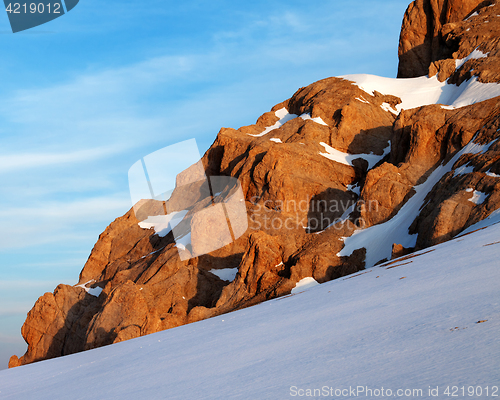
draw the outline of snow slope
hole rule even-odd
[[[456,386],[467,393],[469,385],[482,388],[484,396],[464,396],[468,398],[490,398],[500,384],[498,369],[500,362],[500,290],[500,271],[498,260],[500,248],[500,223],[420,252],[415,256],[372,268],[354,275],[315,286],[304,292],[266,302],[250,308],[110,346],[0,372],[0,399],[121,399],[283,399],[317,392],[316,398],[350,398],[354,389],[357,397],[380,398],[382,387],[386,395],[390,389],[393,398],[429,398],[429,387],[442,399],[451,398],[445,394],[446,387]],[[374,391],[371,396],[365,396],[361,389]],[[487,386],[490,397],[485,396]]]

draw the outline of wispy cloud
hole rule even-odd
[[[17,315],[21,315],[25,316],[29,310],[33,307],[33,303],[24,302],[26,303],[5,303],[0,306],[0,317],[5,317]],[[21,286],[16,288],[18,290],[26,290]]]
[[[0,155],[0,173],[12,172],[13,170],[18,171],[24,169],[37,168],[56,165],[69,164],[73,164],[92,161],[119,153],[124,150],[117,146],[107,146],[109,147],[73,151],[62,153],[24,153],[4,155]]]
[[[53,286],[56,282],[52,280],[49,281],[37,279],[30,279],[22,280],[18,279],[14,280],[8,280],[2,279],[0,282],[0,290],[4,291],[15,288],[19,287],[32,288],[40,288],[49,286]]]
[[[66,220],[71,217],[73,221],[82,221],[88,218],[89,215],[99,216],[106,213],[110,210],[114,210],[118,208],[131,207],[130,200],[117,197],[111,197],[89,198],[71,202],[58,202],[54,201],[46,204],[39,204],[33,207],[12,207],[7,210],[0,210],[0,217],[5,217],[14,214],[18,216],[22,215],[31,218],[45,218]]]
[[[14,335],[10,335],[0,334],[0,343],[13,344],[23,344],[25,343],[24,340],[20,334]],[[9,353],[9,355],[13,355],[11,354]],[[17,348],[16,350],[13,351],[17,351]]]
[[[30,206],[14,207],[0,210],[0,219],[2,226],[0,233],[0,249],[17,249],[25,247],[33,247],[41,244],[58,243],[64,243],[68,241],[84,241],[88,235],[95,237],[97,233],[92,231],[92,225],[99,221],[110,222],[110,215],[119,216],[131,208],[130,198],[111,196],[97,198],[87,198],[77,201],[68,202],[54,201],[44,204],[37,203]]]

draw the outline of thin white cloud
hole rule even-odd
[[[25,169],[36,168],[65,164],[72,164],[86,162],[96,160],[102,158],[109,157],[124,150],[118,146],[109,147],[103,148],[87,149],[61,153],[26,153],[3,155],[0,154],[0,173],[3,173]]]
[[[10,249],[30,247],[42,244],[59,243],[70,241],[82,241],[86,242],[89,236],[94,237],[99,233],[89,230],[92,223],[103,222],[107,225],[111,220],[110,215],[117,217],[121,215],[131,208],[131,200],[127,197],[107,196],[109,197],[90,198],[69,202],[53,202],[42,204],[38,203],[20,207],[10,207],[0,210],[0,219],[2,228],[0,232],[0,249]]]
[[[24,302],[26,303],[19,302],[14,303],[7,303],[0,305],[0,317],[5,317],[22,314],[22,315],[26,315],[29,310],[33,307],[33,303]],[[23,287],[19,287],[18,290],[23,290]]]
[[[1,334],[0,332],[0,343],[13,344],[24,344],[25,342],[23,338],[20,334],[16,335],[9,335]]]
[[[91,198],[70,202],[53,202],[45,204],[41,204],[31,207],[12,207],[7,210],[0,210],[0,217],[6,217],[13,214],[17,216],[25,216],[29,218],[49,219],[57,218],[63,221],[67,221],[68,219],[81,221],[86,219],[90,216],[94,216],[107,215],[110,210],[122,209],[125,207],[131,208],[130,199],[126,199],[114,197],[100,197],[98,198]]]
[[[60,283],[53,280],[38,280],[32,279],[20,280],[22,279],[8,280],[2,279],[0,282],[0,291],[12,290],[14,288],[24,287],[25,288],[41,288],[49,286],[49,287],[53,286],[54,288]]]
[[[57,253],[60,257],[57,260],[48,262],[39,261],[33,262],[20,262],[16,264],[19,268],[42,269],[40,270],[55,269],[61,270],[66,267],[71,266],[83,266],[89,255],[91,249],[87,249],[81,252],[81,257],[77,258],[62,258],[65,252],[61,251]],[[18,281],[12,280],[7,281],[16,283],[21,282],[28,282],[28,285],[31,285],[30,281],[20,280]],[[79,252],[72,250],[71,255]],[[37,280],[32,283],[40,282]],[[46,282],[52,282],[51,280]],[[1,284],[4,282],[0,282],[0,286]],[[45,284],[44,282],[41,284]]]

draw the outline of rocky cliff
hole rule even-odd
[[[154,215],[167,206],[159,201],[146,201],[113,222],[100,236],[75,286],[59,285],[53,293],[43,294],[29,313],[21,331],[29,347],[24,357],[11,357],[10,367],[82,351],[189,323],[286,295],[305,277],[321,283],[368,268],[377,263],[443,242],[484,218],[500,207],[500,62],[500,6],[487,1],[417,0],[410,5],[404,17],[399,48],[399,78],[420,77],[400,80],[359,75],[324,79],[301,89],[258,119],[256,124],[235,129],[222,129],[202,160],[207,176],[232,176],[240,182],[249,216],[247,231],[234,242],[211,253],[181,261],[172,233],[162,236],[138,226],[145,216]],[[222,280],[217,272],[232,269],[237,273],[233,280]],[[167,205],[172,209],[183,191],[175,190]],[[202,193],[196,202],[205,201]]]

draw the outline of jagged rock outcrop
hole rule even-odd
[[[390,222],[427,186],[425,200],[415,207],[415,215],[409,222],[409,235],[415,235],[415,243],[403,246],[402,242],[388,243],[390,251],[386,258],[398,257],[452,238],[466,228],[490,215],[500,204],[500,96],[456,108],[433,104],[395,111],[402,101],[397,96],[366,90],[346,79],[327,78],[300,89],[289,99],[275,106],[257,120],[256,124],[235,129],[223,128],[201,161],[207,176],[232,176],[240,182],[248,214],[248,231],[232,243],[208,254],[181,261],[172,233],[162,237],[152,229],[142,229],[138,223],[149,216],[162,214],[165,209],[180,211],[190,195],[186,222],[213,200],[202,190],[185,191],[180,183],[191,182],[200,171],[193,167],[178,176],[178,186],[167,203],[147,199],[116,220],[102,233],[81,273],[78,286],[61,285],[40,298],[28,315],[21,332],[30,347],[24,357],[11,359],[11,367],[114,343],[232,311],[289,293],[302,278],[311,277],[320,283],[356,272],[372,265],[366,265],[368,244],[361,244],[348,256],[340,255],[345,243],[358,230]],[[499,46],[500,6],[478,1],[417,0],[410,5],[404,19],[400,43],[400,76],[434,75],[451,85],[466,82],[500,82]],[[220,279],[215,272],[222,269],[238,270],[233,281]],[[475,88],[495,92],[496,83]],[[208,237],[217,235],[214,224],[207,228]],[[220,192],[218,201],[230,192]]]
[[[70,354],[81,350],[86,342],[85,328],[94,315],[99,310],[100,300],[88,294],[83,289],[66,285],[59,285],[53,293],[46,293],[40,297],[33,308],[28,314],[26,321],[22,328],[22,334],[28,345],[28,349],[25,355],[18,359],[17,356],[13,356],[9,363],[10,367],[26,364],[43,359],[56,357],[62,354]]]
[[[459,1],[447,0],[416,0],[410,4],[404,16],[400,38],[398,53],[399,57],[398,78],[409,78],[427,75],[432,62],[449,58],[459,47],[457,41],[447,37],[448,31],[454,27],[453,23],[459,22],[476,11],[493,3],[493,1],[475,0],[463,0]]]
[[[496,140],[499,136],[500,124],[500,102],[496,98],[473,105],[454,114],[444,130],[449,130],[451,126],[456,127],[468,121],[474,123],[473,127],[468,126],[470,135],[474,132],[474,143],[486,146],[484,150],[476,154],[468,153],[461,155],[456,162],[452,170],[445,175],[429,194],[427,203],[411,228],[412,232],[418,233],[417,248],[425,248],[449,240],[465,228],[485,218],[500,206],[500,182],[496,173],[500,167],[500,143]],[[449,159],[454,152],[450,143],[448,152],[445,157]],[[468,143],[467,138],[461,138],[462,143]],[[454,142],[454,146],[461,147],[459,142]],[[474,115],[474,119],[468,118],[467,115]]]

